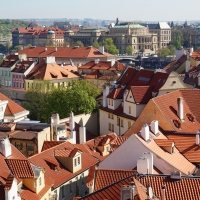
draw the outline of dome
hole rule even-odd
[[[73,33],[73,31],[71,30],[69,30],[65,32],[69,33]]]
[[[100,32],[100,30],[95,30],[92,32]]]
[[[46,33],[49,34],[54,34],[56,33],[52,30],[50,30]]]

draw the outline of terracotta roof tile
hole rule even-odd
[[[71,59],[76,58],[84,59],[89,58],[102,58],[111,57],[114,56],[110,54],[105,52],[104,54],[101,54],[98,49],[86,47],[81,47],[77,48],[73,47],[57,47],[57,51],[55,51],[55,47],[47,47],[47,51],[45,51],[45,47],[31,47],[18,51],[19,55],[22,54],[26,54],[28,58],[35,58],[42,57],[53,56],[57,58],[67,58]]]
[[[0,67],[6,68],[10,68],[11,67],[19,60],[18,55],[11,54],[7,56],[6,57],[5,59],[4,57],[2,64],[1,62]]]
[[[134,180],[134,182],[136,186],[136,188],[141,188],[138,192],[139,197],[143,200],[147,198],[144,198],[145,193],[148,198],[145,188],[149,187],[149,183],[151,183],[152,190],[154,195],[156,196],[155,199],[160,198],[158,199],[162,199],[162,188],[164,184],[165,186],[165,190],[166,198],[167,200],[182,199],[190,199],[199,200],[200,196],[199,192],[200,186],[200,179],[198,176],[197,178],[193,177],[181,177],[181,180],[177,181],[176,182],[173,178],[172,180],[169,175],[144,175],[140,176],[134,175],[136,176],[132,175],[125,178],[123,179],[118,181],[113,184],[99,190],[93,193],[79,199],[90,200],[100,200],[104,199],[111,200],[115,199],[116,200],[120,200],[121,198],[121,187],[124,185],[130,185],[130,182]]]
[[[152,86],[131,86],[131,90],[133,95],[133,97],[135,101],[135,103],[147,103],[152,97]]]
[[[34,173],[31,166],[29,161],[28,160],[12,159],[5,159],[6,162],[9,168],[14,176],[20,178],[34,178]]]
[[[154,139],[154,140],[158,146],[163,147],[172,147],[173,142],[174,144],[173,140],[165,139]]]
[[[152,99],[152,101],[154,101],[156,105],[164,116],[175,132],[190,132],[196,133],[198,129],[199,131],[200,125],[200,110],[199,106],[196,106],[196,101],[197,103],[200,99],[200,90],[194,89],[187,89],[183,90],[180,90],[169,93]],[[177,108],[178,110],[177,99],[182,96],[184,103],[184,122],[180,121],[178,116],[177,115]],[[173,120],[177,120],[180,123],[181,129],[177,127],[173,121]],[[194,121],[191,121],[187,116],[187,114],[190,114],[194,116]]]
[[[0,100],[8,100],[8,103],[5,111],[5,115],[12,115],[25,111],[25,109],[10,99],[1,93],[0,94]]]
[[[37,65],[33,67],[33,68],[26,77],[26,79],[32,80],[36,79],[49,80],[59,79],[72,78],[78,78],[78,76],[73,73],[68,71],[64,69],[60,66],[55,63],[45,63],[45,60],[41,60]]]
[[[196,135],[186,134],[177,134],[173,133],[171,134],[166,134],[166,135],[169,139],[174,141],[175,145],[177,148],[190,162],[195,163],[200,163],[200,146],[196,145]]]
[[[28,131],[14,130],[16,131],[9,132],[9,134],[10,138],[17,139],[27,140],[31,140],[35,138],[37,138],[38,132],[32,131]]]
[[[4,187],[5,190],[10,190],[13,182],[14,176],[10,175],[9,175],[6,180],[6,183]]]
[[[42,151],[44,151],[55,146],[59,145],[65,141],[44,141]]]
[[[15,67],[11,72],[18,73],[24,73],[27,69],[28,71],[28,68],[35,62],[33,61],[22,61],[18,63],[17,63]]]
[[[45,172],[46,176],[51,177],[55,182],[53,186],[55,188],[74,177],[75,176],[83,171],[84,171],[97,163],[99,161],[92,156],[87,153],[84,153],[84,151],[81,155],[82,168],[78,171],[74,173],[72,173],[65,168],[62,164],[58,162],[54,155],[54,151],[61,150],[66,150],[64,149],[72,150],[76,147],[68,142],[65,142],[61,144],[53,147],[29,158],[28,158],[30,162],[45,169]],[[48,164],[45,160],[47,158],[51,160],[55,163],[57,163],[57,170],[53,170]]]

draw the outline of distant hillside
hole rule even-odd
[[[1,19],[0,19],[0,38],[2,38],[7,37],[12,35],[12,28],[19,27],[24,27],[28,26],[29,23],[24,21],[18,20]]]

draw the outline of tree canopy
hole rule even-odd
[[[12,19],[14,20],[6,19],[0,19],[0,38],[11,36],[12,27],[13,28],[20,27],[24,27],[28,26],[29,23],[27,22],[15,19],[16,20]]]
[[[91,45],[95,48],[99,48],[100,44],[99,46],[99,43],[95,40],[93,44]]]
[[[164,48],[158,50],[158,55],[161,56],[165,57],[166,56],[171,55],[175,55],[175,53],[176,49],[174,45],[173,46],[172,44]]]
[[[76,42],[76,46],[83,47],[84,47],[84,43],[83,45],[82,41],[79,40]]]
[[[68,117],[71,111],[75,114],[90,113],[96,111],[97,107],[95,98],[99,94],[99,90],[94,86],[84,80],[74,80],[69,83],[67,87],[61,87],[57,88],[49,86],[52,85],[47,81],[34,81],[34,86],[28,90],[25,96],[25,102],[23,106],[30,111],[30,118],[36,120],[40,120],[43,122],[48,122],[52,112],[57,112],[61,116],[59,117],[64,118]]]
[[[108,53],[116,55],[117,54],[119,54],[119,51],[116,47],[113,42],[113,39],[111,38],[106,38],[102,43],[105,48],[105,49]]]
[[[133,51],[134,51],[132,46],[127,46],[126,49],[126,53],[130,55],[132,55]]]

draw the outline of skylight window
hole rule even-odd
[[[150,79],[150,78],[143,77],[138,77],[140,78],[137,80],[142,81],[148,82]]]

